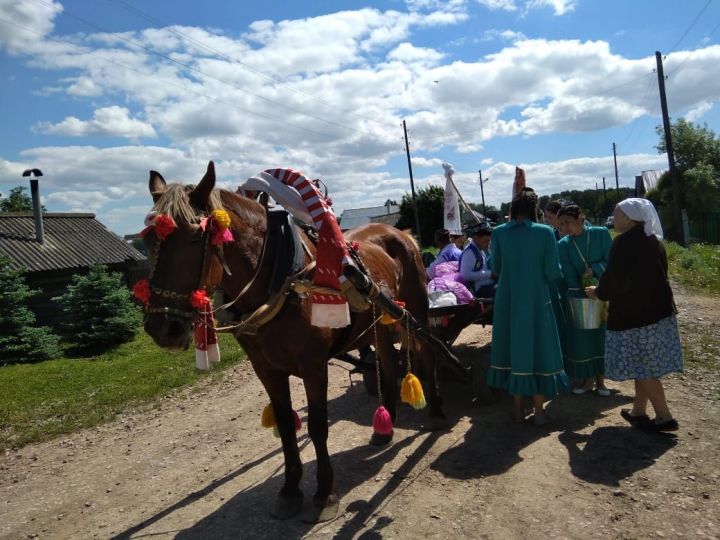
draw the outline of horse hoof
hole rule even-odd
[[[302,510],[303,500],[303,496],[301,495],[298,497],[286,497],[278,496],[270,513],[273,518],[280,520],[287,520],[297,515]]]
[[[430,417],[427,422],[422,425],[421,429],[425,431],[438,431],[447,429],[449,427],[449,423],[447,419],[443,416],[437,416],[433,417]]]
[[[373,433],[373,434],[369,442],[370,445],[375,446],[380,446],[385,445],[391,442],[393,437],[393,432],[389,433],[391,434],[385,435],[381,435],[377,433]]]
[[[327,497],[320,499],[314,498],[310,507],[302,515],[301,520],[306,523],[316,523],[325,522],[333,519],[337,516],[339,509],[339,501],[336,495],[332,494]]]

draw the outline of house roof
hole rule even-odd
[[[35,232],[35,221],[32,213],[0,213],[0,254],[9,257],[11,268],[25,272],[33,272],[64,269],[81,268],[97,264],[114,264],[129,261],[139,261],[145,259],[144,255],[110,231],[96,219],[94,214],[86,213],[43,213],[44,244],[37,243]]]
[[[340,225],[342,230],[348,230],[368,223],[377,221],[375,218],[388,215],[399,214],[400,208],[398,205],[392,205],[387,207],[383,206],[368,207],[364,208],[347,209],[342,212],[340,219]]]

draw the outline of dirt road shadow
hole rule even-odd
[[[580,434],[569,431],[560,434],[559,440],[568,450],[570,467],[573,475],[587,482],[612,486],[619,486],[619,481],[630,476],[637,471],[652,466],[658,458],[677,444],[676,437],[665,434],[646,433],[631,427],[612,427],[600,427],[589,434]]]
[[[422,432],[419,427],[426,415],[404,406],[398,408],[398,426],[405,428],[410,424],[418,429],[409,435],[397,437],[394,443],[386,447],[373,447],[366,444],[371,434],[370,422],[378,401],[366,394],[361,382],[348,387],[345,394],[329,402],[329,417],[335,421],[353,422],[365,437],[359,437],[355,447],[333,453],[331,457],[336,475],[336,491],[341,500],[341,514],[345,522],[337,534],[341,537],[354,537],[362,530],[365,538],[380,537],[379,530],[391,522],[389,518],[383,521],[374,521],[372,529],[367,529],[367,523],[376,511],[401,490],[404,482],[441,436],[443,432]],[[203,497],[217,497],[216,490],[229,482],[242,481],[242,476],[256,467],[266,466],[270,460],[279,465],[268,473],[262,474],[253,482],[248,479],[246,486],[220,505],[216,510],[202,517],[191,527],[178,531],[163,531],[162,535],[171,532],[179,539],[298,538],[308,533],[314,526],[302,522],[299,516],[287,521],[277,521],[270,518],[269,510],[284,481],[279,442],[278,447],[214,481],[180,501],[114,537],[118,539],[138,538],[157,535],[155,531],[164,518],[176,512],[185,511]],[[315,487],[316,463],[314,459],[305,463],[301,487],[305,495],[305,505],[309,506]],[[351,498],[355,488],[373,478],[377,483],[370,499]],[[402,464],[390,475],[378,477],[383,467],[402,453]],[[306,433],[298,439],[301,449],[312,443]],[[333,429],[331,424],[330,437],[332,442]],[[305,422],[305,410],[300,412]]]

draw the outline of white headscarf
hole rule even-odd
[[[647,236],[654,234],[659,240],[663,240],[663,233],[661,224],[657,212],[653,205],[649,200],[641,198],[628,198],[618,203],[618,208],[629,218],[633,220],[644,224],[644,230]]]

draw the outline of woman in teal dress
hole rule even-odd
[[[524,421],[523,396],[532,396],[534,408],[534,423],[540,425],[550,421],[544,409],[545,396],[553,396],[568,389],[568,381],[563,368],[559,338],[548,285],[561,277],[556,241],[551,228],[534,222],[537,206],[537,194],[530,192],[522,192],[512,201],[514,219],[492,232],[492,271],[500,277],[494,303],[491,357],[491,364],[488,374],[488,385],[505,390],[514,396],[515,421]]]
[[[597,284],[606,268],[612,239],[607,228],[585,225],[585,217],[578,205],[570,203],[562,206],[558,213],[562,233],[567,234],[557,243],[566,289],[566,298],[585,298],[585,287]],[[607,396],[611,394],[604,384],[605,330],[604,322],[599,329],[579,329],[574,327],[569,319],[566,329],[566,347],[565,370],[570,377],[578,381],[572,393],[583,394],[593,389],[593,384],[599,396]],[[565,312],[569,313],[567,303]]]

